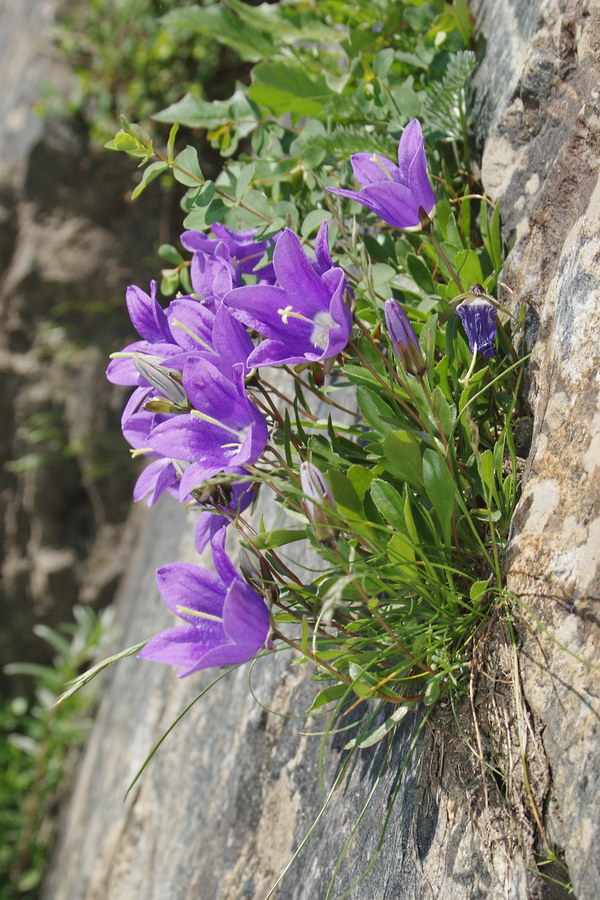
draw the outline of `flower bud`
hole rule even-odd
[[[487,299],[483,290],[479,285],[475,285],[464,301],[457,306],[456,310],[467,336],[472,353],[478,353],[487,358],[493,358],[496,354],[495,348],[496,328],[496,310],[492,303]]]
[[[301,488],[305,496],[302,505],[306,516],[313,525],[316,539],[320,542],[325,544],[334,542],[337,534],[336,529],[331,525],[327,510],[327,506],[334,510],[336,506],[330,486],[324,476],[316,466],[309,462],[303,462],[300,467]]]
[[[167,400],[180,407],[188,407],[188,398],[178,379],[178,374],[161,365],[158,358],[144,354],[135,354],[132,359],[136,369],[145,380]]]
[[[389,336],[398,357],[406,370],[415,375],[422,375],[426,369],[426,363],[416,335],[406,313],[398,302],[393,299],[388,299],[384,305],[385,318]]]

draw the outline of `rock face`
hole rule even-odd
[[[122,392],[108,385],[104,376],[108,353],[132,332],[123,305],[124,286],[131,281],[147,282],[156,267],[144,261],[157,235],[161,212],[160,193],[141,198],[141,205],[127,202],[133,172],[127,160],[88,147],[85,133],[66,123],[44,124],[31,110],[44,78],[66,82],[69,70],[49,61],[44,52],[57,3],[47,0],[0,1],[0,241],[0,409],[3,425],[0,446],[0,561],[1,589],[0,670],[5,663],[25,659],[49,662],[52,650],[32,633],[32,623],[55,624],[69,619],[74,602],[101,604],[109,601],[122,570],[127,548],[122,526],[128,514],[132,476],[127,450],[117,435]]]
[[[533,441],[509,553],[509,588],[521,598],[521,672],[524,695],[539,732],[552,776],[548,787],[546,827],[549,841],[563,848],[577,898],[597,897],[600,880],[600,759],[598,673],[577,658],[598,664],[600,645],[598,602],[600,598],[600,393],[598,379],[600,356],[600,239],[597,232],[600,213],[600,121],[598,77],[600,72],[600,6],[597,2],[544,3],[541,27],[532,34],[520,79],[488,139],[483,158],[483,180],[492,196],[502,200],[506,224],[514,241],[503,279],[529,311],[530,332],[537,337],[529,367],[530,391],[535,420]]]
[[[375,853],[385,818],[390,824],[379,860],[352,895],[363,899],[561,898],[567,891],[534,874],[536,861],[564,856],[566,866],[543,867],[557,882],[571,879],[577,900],[596,900],[599,882],[599,760],[597,676],[577,658],[597,659],[598,621],[594,604],[598,597],[600,419],[598,388],[598,131],[599,7],[574,0],[480,0],[472,5],[487,45],[477,84],[484,182],[494,198],[501,200],[507,235],[514,244],[502,280],[528,308],[528,339],[535,342],[528,387],[535,416],[534,436],[509,554],[510,587],[520,599],[511,608],[513,626],[500,616],[481,646],[470,701],[455,712],[464,734],[461,738],[451,709],[442,707],[409,752],[419,718],[406,719],[391,749],[385,743],[349,758],[343,747],[353,730],[337,735],[324,755],[325,810],[318,779],[321,718],[302,719],[315,688],[285,654],[259,662],[250,675],[259,706],[248,692],[246,670],[231,674],[194,705],[165,742],[125,801],[122,794],[155,742],[210,680],[207,674],[180,683],[165,668],[126,659],[108,674],[99,713],[79,771],[44,897],[101,900],[107,897],[186,900],[264,898],[314,823],[311,838],[273,896],[302,899],[342,896],[362,875]],[[123,647],[153,634],[170,620],[157,598],[152,570],[165,562],[191,557],[191,528],[182,511],[167,503],[149,513],[139,510],[140,539],[121,590],[119,605]],[[516,626],[520,652],[513,653],[509,627]],[[477,705],[479,726],[473,727],[469,707]],[[326,889],[339,860],[339,871],[330,895]]]

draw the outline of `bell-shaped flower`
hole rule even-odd
[[[219,257],[227,262],[231,268],[233,283],[230,287],[240,286],[242,275],[256,275],[262,283],[272,283],[275,278],[271,263],[256,269],[260,262],[268,246],[274,242],[274,238],[261,241],[255,241],[257,228],[237,232],[220,223],[216,223],[211,227],[215,238],[208,237],[205,233],[194,231],[187,231],[182,234],[181,241],[184,247],[194,253],[191,269],[192,281],[197,273],[196,266],[205,265],[196,262],[196,257]]]
[[[429,216],[435,207],[436,198],[428,177],[423,135],[419,121],[414,118],[404,129],[398,148],[398,165],[377,153],[357,153],[350,158],[355,177],[363,187],[358,191],[326,188],[332,193],[351,198],[368,208],[391,226],[407,230],[420,230],[422,226],[421,209]]]
[[[234,316],[248,326],[266,337],[248,357],[247,366],[251,367],[319,362],[336,356],[347,344],[351,328],[351,312],[345,300],[347,288],[343,271],[335,266],[319,275],[313,261],[307,257],[297,236],[286,228],[278,239],[274,253],[273,263],[277,281],[276,286],[264,285],[245,286],[232,290],[223,300]]]
[[[417,337],[406,313],[400,304],[393,298],[386,301],[384,305],[385,318],[388,334],[397,355],[407,372],[417,375],[422,374],[426,368],[426,363]]]
[[[496,332],[496,310],[493,304],[473,288],[470,297],[462,302],[455,308],[466,333],[470,348],[473,354],[479,353],[486,358],[493,358],[496,354],[495,346]]]
[[[171,416],[151,430],[147,440],[148,446],[163,456],[191,463],[182,476],[180,487],[180,499],[184,498],[206,480],[221,472],[232,472],[254,462],[262,454],[268,439],[268,431],[265,419],[255,405],[248,399],[244,387],[244,372],[242,364],[234,367],[234,380],[228,380],[218,368],[205,359],[190,357],[183,370],[183,385],[192,407],[190,413]]]
[[[240,664],[254,657],[267,642],[270,624],[269,612],[263,598],[245,582],[224,551],[224,530],[212,542],[215,572],[199,566],[185,563],[174,563],[157,570],[157,584],[164,603],[187,624],[169,628],[151,640],[137,656],[141,658],[179,667],[178,676],[183,677],[204,668]]]
[[[150,295],[134,285],[129,286],[126,293],[126,302],[132,324],[142,339],[126,346],[122,352],[129,355],[111,360],[106,372],[107,378],[112,383],[122,385],[142,385],[147,384],[133,365],[132,353],[150,353],[159,360],[163,360],[181,351],[173,338],[166,314],[156,299],[157,283],[152,281],[150,285]]]

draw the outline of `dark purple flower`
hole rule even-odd
[[[231,472],[254,462],[262,454],[268,439],[268,431],[264,417],[248,398],[244,388],[242,364],[234,368],[234,381],[227,380],[218,368],[205,359],[190,357],[183,370],[183,385],[193,408],[190,413],[170,416],[151,431],[148,437],[148,446],[165,457],[190,462],[181,479],[180,498],[184,497],[206,480],[221,472]]]
[[[199,566],[185,563],[174,563],[157,570],[157,583],[163,602],[187,624],[172,627],[153,638],[138,655],[138,657],[179,667],[178,677],[183,677],[204,668],[239,664],[252,658],[264,645],[268,636],[270,622],[268,609],[262,597],[246,583],[231,562],[224,550],[224,531],[212,542],[213,556],[216,573]]]
[[[488,300],[476,294],[473,298],[465,300],[456,307],[456,311],[460,318],[468,339],[470,350],[474,353],[478,353],[487,358],[493,358],[496,354],[495,346],[496,332],[496,309]]]
[[[407,371],[417,375],[422,374],[426,367],[425,361],[416,335],[408,317],[401,305],[395,299],[388,299],[383,306],[388,334],[398,357]]]
[[[351,198],[365,206],[393,227],[409,230],[421,230],[420,207],[430,216],[436,204],[436,199],[428,177],[423,135],[419,121],[414,118],[405,128],[400,140],[398,150],[398,167],[389,159],[377,154],[359,153],[352,156],[351,161],[355,177],[363,185],[359,191],[327,188],[330,192]]]
[[[273,261],[278,286],[260,285],[246,286],[232,290],[224,301],[235,317],[267,338],[248,356],[247,367],[317,362],[334,357],[347,345],[351,328],[351,312],[345,300],[346,284],[343,271],[335,266],[320,274],[316,271],[315,263],[307,257],[302,248],[299,238],[288,229],[284,229],[277,242]]]

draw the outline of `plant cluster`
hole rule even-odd
[[[43,876],[55,833],[54,822],[57,801],[63,789],[68,759],[81,743],[88,723],[87,716],[95,698],[89,693],[81,693],[59,706],[55,704],[65,682],[74,679],[104,648],[110,632],[112,612],[107,610],[98,615],[88,608],[77,606],[73,609],[75,622],[55,629],[42,625],[35,626],[35,633],[50,645],[56,654],[51,666],[29,663],[15,663],[5,667],[6,674],[31,677],[33,681],[33,700],[18,695],[0,706],[0,895],[7,900],[19,897],[34,896]]]
[[[114,131],[119,112],[145,122],[159,106],[178,100],[185,85],[198,97],[205,97],[205,88],[209,83],[218,90],[221,85],[215,75],[237,61],[231,51],[224,51],[214,42],[198,42],[190,35],[182,35],[161,25],[160,16],[179,6],[179,0],[90,0],[84,4],[71,0],[66,0],[62,8],[59,22],[55,29],[55,45],[67,60],[74,76],[73,85],[66,99],[51,91],[41,106],[45,113],[59,113],[82,117],[90,126],[92,138],[102,145]]]
[[[184,32],[212,35],[255,64],[250,86],[239,85],[229,101],[207,103],[189,95],[154,118],[174,123],[164,153],[139,126],[126,122],[108,146],[141,159],[142,177],[134,196],[166,170],[185,186],[183,248],[159,248],[172,267],[162,271],[161,292],[173,298],[165,309],[157,300],[157,286],[128,288],[127,306],[139,339],[115,354],[107,372],[110,381],[135,387],[122,416],[123,431],[135,455],[150,458],[133,495],[152,504],[165,491],[199,512],[196,540],[198,551],[211,544],[215,571],[182,562],[165,566],[156,576],[164,601],[184,621],[146,643],[139,656],[179,666],[181,676],[213,665],[234,665],[286,644],[314,664],[321,687],[311,708],[335,709],[374,698],[397,705],[389,724],[359,738],[362,746],[388,732],[417,700],[431,708],[443,690],[462,686],[476,633],[503,595],[503,555],[519,485],[514,428],[527,413],[520,392],[521,368],[513,343],[521,321],[493,299],[503,258],[498,211],[478,192],[469,168],[467,83],[476,63],[469,49],[471,23],[465,3],[324,2],[250,6],[235,0],[172,11],[164,20]],[[228,162],[216,181],[206,180],[193,146],[176,151],[178,123],[203,129]],[[251,524],[250,508],[258,491],[270,494],[285,520],[281,528]],[[317,570],[292,564],[281,548],[303,540],[321,560]],[[227,528],[236,528],[246,557],[239,571],[224,551]]]

